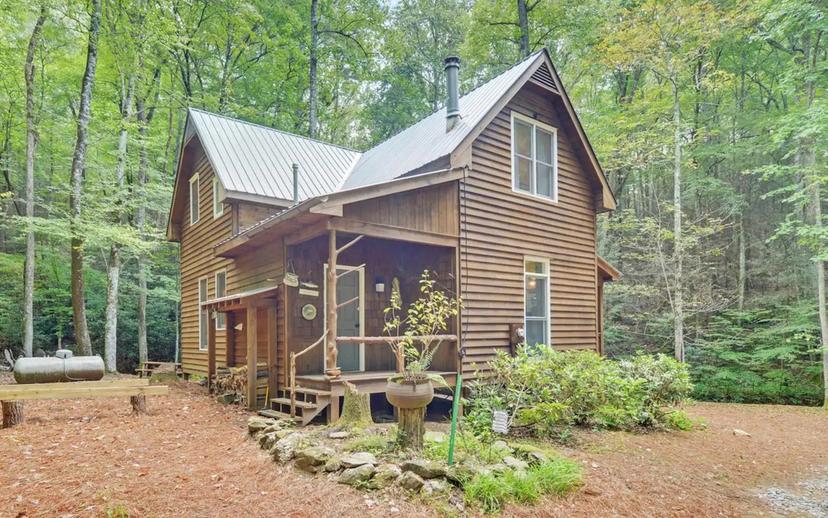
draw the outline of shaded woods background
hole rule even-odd
[[[699,398],[819,404],[823,397],[816,267],[826,255],[826,237],[822,225],[822,184],[826,178],[828,111],[825,100],[828,17],[820,0],[683,1],[559,0],[289,0],[105,0],[101,6],[97,64],[82,189],[83,209],[76,227],[83,236],[86,308],[93,351],[103,352],[113,247],[120,255],[117,333],[118,369],[127,370],[135,366],[139,328],[145,323],[150,358],[172,358],[177,340],[177,247],[164,242],[178,143],[188,105],[362,149],[393,134],[443,105],[443,57],[461,55],[463,90],[470,89],[539,48],[548,47],[619,199],[618,211],[600,218],[601,252],[625,274],[607,293],[607,352],[617,355],[639,350],[673,352],[678,340],[694,370]],[[0,9],[0,187],[3,191],[0,221],[0,347],[21,348],[27,220],[35,234],[34,347],[48,351],[75,342],[70,293],[70,175],[92,16],[99,0],[36,2],[5,1]],[[33,116],[37,145],[34,155],[34,220],[25,219],[26,149],[27,136],[25,62],[33,40]],[[147,318],[137,315],[142,274],[146,276]],[[43,15],[42,33],[32,39],[37,18]]]

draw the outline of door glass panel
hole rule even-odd
[[[546,287],[547,279],[543,277],[526,276],[526,317],[541,317],[545,318],[547,313],[547,304],[546,297],[547,291]]]
[[[528,319],[526,322],[526,345],[531,348],[539,344],[546,344],[547,340],[546,324],[546,320],[538,320]]]
[[[360,336],[360,310],[361,300],[357,300],[337,310],[337,336]],[[360,296],[360,278],[359,271],[352,271],[337,279],[337,304],[341,304]],[[338,344],[338,367],[344,371],[360,371],[360,344]]]

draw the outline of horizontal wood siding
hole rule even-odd
[[[461,282],[465,307],[462,317],[467,354],[463,367],[468,374],[484,366],[498,350],[508,351],[511,324],[522,324],[524,316],[524,294],[523,261],[526,255],[550,259],[551,339],[553,347],[564,349],[580,348],[597,350],[596,250],[594,201],[595,193],[571,144],[574,135],[568,135],[558,117],[565,111],[555,106],[554,94],[532,85],[526,85],[509,103],[475,141],[472,148],[472,170],[460,186]],[[558,128],[559,201],[555,203],[513,192],[511,184],[511,114],[512,110]]]
[[[192,174],[199,173],[200,219],[194,226],[189,223],[189,195],[184,210],[185,217],[181,225],[180,258],[181,284],[181,352],[184,371],[190,374],[207,375],[207,350],[199,350],[198,283],[200,278],[206,277],[208,282],[208,299],[216,298],[215,273],[226,268],[227,294],[240,293],[251,289],[277,284],[283,273],[283,246],[280,239],[235,260],[215,256],[212,247],[232,234],[232,211],[226,207],[222,216],[214,219],[212,209],[212,190],[213,170],[198,142],[194,140],[187,149],[194,167],[180,171],[181,181],[187,186]],[[226,330],[218,330],[216,334],[216,361],[218,368],[226,365]],[[246,332],[236,332],[235,347],[235,365],[243,365],[246,357]],[[258,338],[266,341],[266,315],[260,309]],[[236,312],[235,321],[237,325],[245,323],[244,311]],[[260,344],[259,360],[263,362],[266,358],[266,349]],[[277,324],[277,341],[281,335]],[[277,360],[281,366],[283,361],[277,354]]]
[[[349,204],[343,208],[343,216],[357,220],[455,236],[458,230],[457,189],[456,181],[438,185]]]

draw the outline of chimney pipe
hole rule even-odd
[[[446,105],[446,132],[450,132],[460,119],[458,74],[460,66],[460,58],[456,56],[450,56],[444,59],[444,69],[446,73],[447,96]]]
[[[293,182],[293,203],[298,205],[299,199],[299,166],[296,162],[292,164]]]

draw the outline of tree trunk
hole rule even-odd
[[[88,38],[87,61],[82,83],[80,102],[77,123],[77,137],[71,167],[70,219],[71,234],[71,290],[75,336],[77,347],[81,355],[91,355],[92,350],[86,315],[83,268],[83,249],[84,243],[83,232],[80,227],[81,219],[81,207],[85,169],[86,150],[88,142],[88,129],[90,118],[91,103],[97,63],[98,41],[101,16],[101,0],[92,0],[93,10],[91,16]]]
[[[682,176],[681,167],[682,153],[680,100],[678,88],[674,78],[673,87],[674,158],[674,274],[674,283],[675,283],[673,300],[674,322],[674,349],[675,357],[678,361],[683,362],[685,353],[684,346],[683,262],[682,218],[681,183]]]
[[[518,18],[520,33],[520,38],[519,42],[520,48],[520,54],[521,58],[527,58],[530,54],[529,32],[528,9],[526,0],[517,0]]]
[[[739,252],[738,265],[739,269],[738,274],[738,286],[737,290],[738,298],[738,309],[742,310],[744,307],[746,288],[747,277],[746,264],[746,251],[747,247],[746,240],[746,234],[744,226],[744,214],[741,215],[739,225]]]
[[[370,403],[370,394],[366,393],[359,393],[353,383],[345,382],[346,388],[344,395],[344,402],[342,412],[337,424],[338,426],[347,427],[365,427],[373,424]]]
[[[147,112],[146,104],[143,98],[136,101],[136,117],[138,122],[139,142],[139,154],[138,181],[139,197],[136,210],[135,223],[140,236],[144,238],[146,208],[145,207],[144,193],[148,177],[147,131],[150,117]],[[142,366],[148,359],[147,328],[146,316],[147,312],[147,267],[145,254],[141,252],[138,256],[137,261],[138,290],[139,294],[137,316],[138,321],[137,325],[139,362]]]
[[[2,428],[9,428],[14,426],[23,422],[24,418],[24,407],[22,401],[2,401],[1,408],[2,406]]]
[[[132,408],[132,415],[141,415],[147,413],[146,406],[146,395],[138,395],[136,396],[131,396],[130,401]]]
[[[31,219],[34,215],[34,166],[37,142],[37,132],[35,118],[34,84],[35,80],[34,65],[34,58],[40,39],[41,30],[46,18],[46,7],[44,2],[30,38],[24,70],[24,74],[26,86],[26,116],[27,132],[26,155],[26,207],[25,211],[27,219],[26,248],[24,264],[24,329],[23,346],[25,356],[31,357],[33,352],[33,302],[35,263],[35,238]]]
[[[425,429],[425,408],[416,408],[410,409],[398,408],[399,415],[397,439],[398,446],[404,449],[412,449],[418,451],[423,450],[423,445]]]
[[[117,372],[117,335],[119,286],[121,267],[121,248],[119,244],[113,243],[110,248],[110,257],[107,272],[107,300],[105,314],[105,329],[104,356],[105,364],[107,372]],[[122,119],[118,137],[116,171],[117,197],[123,201],[128,141],[128,126],[132,113],[132,108],[134,85],[134,74],[130,71],[122,90],[120,109]],[[120,211],[122,204],[118,203],[119,214],[116,219],[118,223],[125,223],[124,213]]]
[[[316,139],[318,130],[318,76],[317,72],[318,60],[319,31],[318,28],[318,0],[311,0],[311,33],[310,56],[309,85],[309,136]]]

